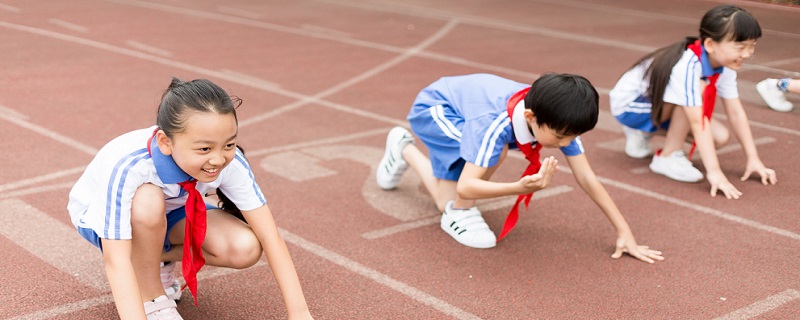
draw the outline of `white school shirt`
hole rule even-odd
[[[461,137],[460,152],[461,158],[480,167],[491,167],[497,164],[505,146],[516,147],[517,138],[522,143],[536,142],[535,138],[527,129],[527,124],[522,114],[525,108],[523,99],[515,108],[513,127],[507,112],[507,102],[513,94],[530,86],[494,75],[486,74],[472,74],[463,76],[443,77],[426,88],[414,103],[432,106],[445,105],[452,107],[463,120],[463,127],[459,128]],[[560,149],[567,157],[581,154],[585,151],[578,136],[571,144]],[[454,123],[462,124],[461,120]]]
[[[715,70],[711,68],[704,48],[700,60],[693,51],[687,49],[673,68],[663,98],[663,102],[682,106],[691,107],[702,106],[702,85],[707,82],[702,77],[712,75]],[[651,107],[650,103],[642,104],[633,102],[639,97],[647,94],[649,86],[649,77],[644,78],[644,74],[653,60],[649,59],[627,71],[620,79],[609,93],[611,112],[615,117],[625,112],[642,113],[650,113]],[[718,96],[725,99],[733,99],[739,97],[737,86],[737,72],[726,67],[721,67],[721,72],[716,84]]]
[[[157,127],[153,126],[124,134],[107,143],[98,153],[70,191],[68,209],[72,223],[77,227],[92,229],[101,238],[113,240],[122,240],[131,239],[131,202],[136,189],[147,182],[160,187],[164,193],[167,213],[185,205],[188,195],[177,183],[188,180],[190,176],[181,170],[170,156],[162,154],[153,138],[149,154],[147,144]],[[202,195],[219,187],[240,210],[253,210],[266,204],[265,198],[255,179],[249,164],[238,148],[235,157],[220,173],[217,179],[210,183],[197,182],[196,188]]]

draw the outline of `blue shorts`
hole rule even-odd
[[[669,125],[669,120],[666,121],[659,126],[657,126],[653,123],[651,118],[652,112],[652,103],[650,99],[642,95],[638,97],[625,108],[626,111],[619,115],[615,116],[618,121],[625,126],[647,132],[655,132],[659,130],[659,128],[664,129],[668,129]]]
[[[186,217],[185,207],[181,207],[166,214],[167,222],[167,228],[164,241],[164,246],[163,246],[165,253],[171,249],[171,245],[168,240],[170,231],[175,225]],[[92,244],[99,248],[102,252],[102,244],[101,239],[97,233],[94,230],[87,228],[78,227],[78,231],[81,236]],[[208,210],[217,209],[217,207],[212,205],[206,204],[206,209]]]
[[[425,145],[428,149],[434,176],[439,179],[458,181],[466,161],[460,156],[461,132],[465,121],[448,105],[429,106],[416,103],[412,108],[407,118],[412,131]]]

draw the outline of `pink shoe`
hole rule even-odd
[[[174,300],[169,298],[165,295],[162,295],[152,301],[145,302],[144,305],[147,320],[183,320],[177,310],[177,306]]]
[[[171,262],[165,263],[162,262],[160,272],[161,282],[167,296],[175,301],[179,301],[182,295],[181,285],[175,275],[174,271],[176,264],[175,262]]]

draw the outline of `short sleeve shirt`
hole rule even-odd
[[[712,75],[716,70],[721,72],[716,84],[718,96],[725,99],[733,99],[739,97],[737,86],[737,74],[734,70],[724,67],[712,70],[704,49],[702,58],[698,58],[691,50],[687,49],[673,68],[663,98],[664,102],[687,107],[702,106],[703,89],[706,82],[703,77]],[[653,60],[648,60],[630,69],[623,75],[609,94],[610,100],[610,108],[613,115],[619,115],[626,111],[627,106],[641,96],[645,95],[649,87],[649,77],[645,78],[645,71]]]
[[[164,194],[167,213],[185,205],[188,195],[177,183],[189,180],[190,176],[181,170],[170,156],[162,154],[153,140],[148,152],[148,142],[156,130],[156,126],[124,134],[112,140],[102,148],[70,191],[68,209],[73,224],[77,227],[92,229],[101,238],[114,240],[131,239],[131,204],[134,193],[143,184],[150,183],[161,188]],[[266,200],[259,186],[256,182],[249,164],[238,149],[235,157],[220,173],[219,177],[211,183],[198,182],[196,188],[202,195],[219,187],[238,208],[245,211],[255,209],[266,204]]]
[[[530,86],[490,74],[472,74],[463,76],[443,77],[424,89],[414,104],[423,104],[431,106],[440,105],[446,105],[455,110],[456,115],[461,117],[463,121],[460,149],[461,158],[480,167],[491,167],[497,164],[506,145],[516,147],[516,139],[511,120],[508,115],[506,106],[511,96],[515,93]],[[576,138],[569,146],[561,148],[562,152],[569,157],[583,153],[580,139]],[[516,117],[514,123],[518,123],[517,118],[522,120],[521,124],[526,128],[524,117]],[[453,123],[461,124],[461,120]],[[526,129],[521,132],[530,132]]]

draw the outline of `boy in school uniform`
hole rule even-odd
[[[559,148],[564,153],[578,183],[602,210],[617,231],[616,250],[611,257],[618,258],[625,252],[647,263],[663,259],[661,252],[638,245],[627,223],[610,197],[591,169],[578,135],[593,129],[598,119],[598,95],[591,83],[582,76],[550,73],[538,78],[531,86],[488,74],[475,74],[441,78],[422,90],[418,95],[408,116],[412,132],[429,148],[429,158],[415,146],[411,132],[401,127],[393,128],[388,134],[384,156],[378,166],[376,177],[378,185],[387,191],[395,188],[405,171],[410,167],[418,174],[442,214],[440,227],[459,243],[474,248],[491,248],[511,230],[516,221],[519,202],[528,203],[533,192],[546,188],[557,169],[557,159],[549,157],[540,162],[538,150],[542,147]],[[474,202],[478,199],[501,197],[508,195],[519,195],[517,200],[498,239],[485,222]],[[530,162],[521,179],[511,182],[494,182],[488,180],[502,162],[510,148],[519,148]]]

